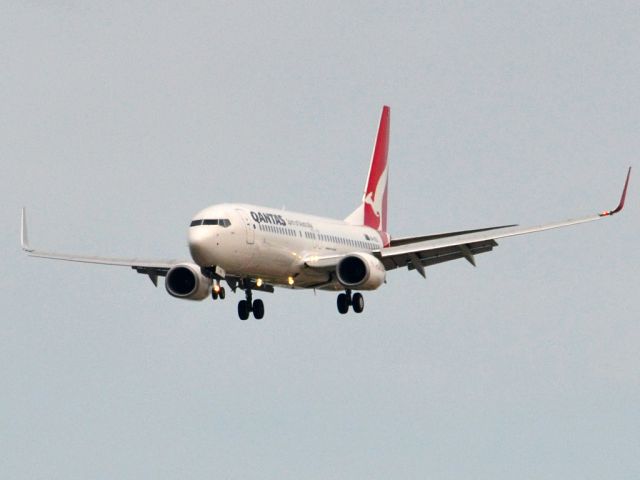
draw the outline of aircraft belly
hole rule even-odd
[[[253,250],[254,253],[246,269],[254,274],[266,278],[284,278],[286,282],[288,276],[294,274],[293,270],[296,263],[296,258],[289,249],[284,248],[266,243],[260,244],[255,243]]]

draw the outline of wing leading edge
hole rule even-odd
[[[497,239],[533,233],[590,222],[611,216],[621,211],[624,207],[631,171],[629,167],[621,197],[617,207],[612,210],[579,218],[545,224],[532,227],[523,227],[515,225],[433,235],[422,237],[405,238],[392,241],[390,246],[374,253],[382,262],[387,270],[405,267],[411,270],[417,270],[424,278],[425,274],[424,267],[460,258],[464,258],[475,266],[474,255],[490,251],[497,245]]]

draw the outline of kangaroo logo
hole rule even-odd
[[[382,200],[384,197],[384,191],[387,186],[387,172],[390,168],[387,165],[378,180],[378,183],[374,192],[367,192],[367,194],[364,198],[364,203],[370,206],[373,211],[373,214],[377,217],[379,222],[382,218]]]
[[[385,168],[379,178],[374,191],[367,192],[363,202],[367,205],[369,205],[374,214],[378,220],[377,228],[381,227],[382,216],[383,212],[383,201],[387,183],[388,169],[388,165],[385,165]]]

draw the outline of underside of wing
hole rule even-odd
[[[429,249],[430,248],[418,247],[402,253],[390,254],[384,248],[378,255],[386,270],[392,270],[397,268],[406,267],[410,270],[416,270],[424,276],[424,268],[432,265],[462,258],[467,259],[471,264],[475,266],[475,255],[492,251],[494,247],[498,245],[497,241],[491,239],[480,241]]]

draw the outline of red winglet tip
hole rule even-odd
[[[631,167],[629,167],[623,191],[618,206],[613,211],[607,212],[610,216],[617,213],[621,211],[624,207],[629,182],[630,178],[631,171]]]

